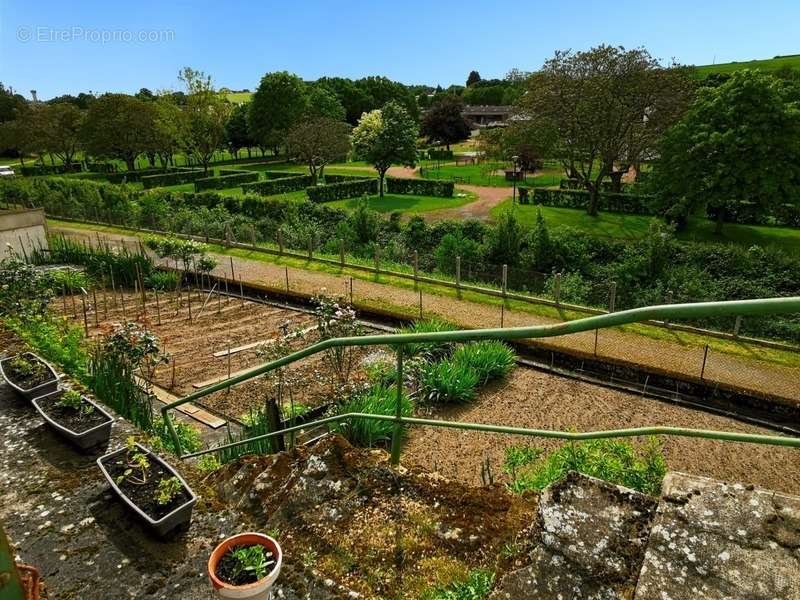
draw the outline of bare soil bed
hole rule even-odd
[[[661,425],[740,432],[775,434],[771,431],[731,419],[524,368],[517,368],[507,380],[486,388],[476,401],[466,406],[457,406],[434,410],[433,418],[554,430],[587,431]],[[692,438],[663,437],[668,469],[686,472],[783,491],[794,494],[800,493],[800,454],[798,449]],[[477,485],[481,484],[481,466],[488,457],[495,479],[502,480],[505,448],[515,444],[535,445],[548,453],[561,445],[561,441],[430,427],[416,427],[411,430],[403,452],[402,461],[438,471],[445,476]]]

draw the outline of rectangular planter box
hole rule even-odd
[[[186,502],[158,520],[154,520],[129,499],[119,487],[103,463],[128,451],[124,447],[103,456],[97,459],[97,464],[113,490],[139,517],[161,537],[165,537],[171,531],[179,526],[190,522],[193,508],[198,498],[178,472],[170,465],[149,449],[137,443],[137,447],[142,453],[146,454],[151,461],[156,461],[172,475],[177,477],[191,498]]]
[[[51,366],[45,361],[33,353],[27,352],[22,355],[30,359],[33,359],[45,365],[52,377],[52,380],[27,390],[20,387],[8,378],[4,368],[5,364],[16,357],[10,357],[0,360],[0,374],[7,383],[22,396],[29,400],[51,393],[57,390],[59,381],[57,374]]]
[[[112,427],[115,418],[97,404],[85,396],[81,396],[83,400],[93,406],[96,411],[103,415],[107,419],[102,423],[81,433],[77,433],[69,429],[56,421],[40,406],[40,402],[44,399],[61,394],[65,390],[58,390],[54,393],[44,395],[34,399],[32,403],[36,409],[47,423],[61,435],[82,450],[86,450],[95,446],[105,443],[109,440]]]

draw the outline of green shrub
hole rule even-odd
[[[658,495],[667,469],[661,442],[656,438],[649,438],[646,444],[637,450],[631,443],[622,440],[600,439],[577,443],[568,443],[543,459],[535,452],[529,455],[530,461],[516,460],[512,465],[509,459],[510,455],[508,449],[505,467],[506,472],[515,473],[509,487],[517,492],[535,489],[542,489],[548,485],[563,478],[570,471],[575,471],[652,495]]]
[[[431,160],[452,160],[454,156],[453,150],[439,149],[429,149],[428,152],[428,158]]]
[[[657,213],[652,206],[653,197],[648,195],[625,193],[600,192],[599,199],[599,209],[610,212],[649,215],[653,215]],[[533,203],[548,206],[585,209],[588,201],[588,190],[534,188],[533,193]]]
[[[306,191],[310,200],[319,203],[345,199],[353,198],[365,195],[372,195],[378,192],[378,179],[367,179],[365,180],[337,183],[312,187],[308,187]]]
[[[263,196],[269,196],[297,191],[304,189],[313,183],[311,175],[296,175],[291,177],[272,179],[243,184],[241,187],[244,193],[254,193]]]
[[[423,600],[482,600],[488,596],[492,590],[494,583],[494,574],[489,571],[483,570],[472,570],[464,581],[456,582],[446,587],[434,589],[428,592],[423,596]]]
[[[452,342],[420,342],[404,344],[404,356],[409,357],[414,357],[422,355],[437,357],[449,356],[452,352],[453,346]],[[397,333],[405,334],[442,332],[458,330],[459,327],[439,319],[430,319],[415,322],[410,325],[398,329]]]
[[[288,178],[295,177],[303,175],[303,173],[294,171],[270,171],[272,170],[263,172],[267,180]]]
[[[145,279],[145,284],[148,288],[161,291],[172,291],[177,289],[180,278],[179,274],[173,271],[169,271],[153,270]]]
[[[200,170],[180,170],[174,172],[143,176],[140,179],[144,189],[149,189],[157,187],[163,187],[183,184],[193,182],[199,179],[208,177],[208,174]]]
[[[374,179],[376,175],[369,173],[365,173],[360,175],[324,174],[324,180],[325,184],[330,184],[348,182],[361,181]]]
[[[350,398],[339,407],[339,413],[363,413],[383,415],[394,415],[396,411],[397,395],[396,387],[392,386],[377,385],[365,392]],[[384,421],[356,418],[341,422],[338,430],[353,444],[366,447],[370,447],[390,441],[394,430],[394,424],[390,421]],[[401,399],[401,411],[403,416],[407,417],[413,414],[414,407],[412,402],[404,392]]]
[[[88,379],[87,365],[89,361],[83,329],[60,319],[55,319],[46,315],[25,319],[7,318],[4,322],[11,329],[24,341],[34,348],[35,352],[48,361],[61,368],[67,373],[76,379],[85,383]]]
[[[473,400],[477,395],[477,387],[481,381],[479,375],[465,364],[448,360],[443,360],[438,362],[426,363],[420,366],[418,377],[421,388],[422,397],[428,402],[438,404],[465,403]]]
[[[194,184],[195,192],[200,192],[206,190],[231,188],[240,186],[247,183],[254,182],[259,180],[259,173],[255,171],[242,171],[235,174],[218,177],[209,177],[195,180]]]
[[[80,292],[82,288],[89,291],[91,285],[90,280],[84,272],[79,271],[72,269],[55,269],[47,272],[45,276],[48,284],[55,294],[64,294],[62,293],[72,294]]]
[[[517,355],[509,346],[499,341],[486,340],[472,343],[461,346],[456,350],[451,359],[455,363],[460,364],[475,372],[478,377],[480,384],[484,384],[492,380],[506,376],[515,367]]]
[[[404,194],[451,198],[454,192],[454,183],[449,181],[419,179],[399,178],[393,178],[391,177],[386,179],[387,192],[391,194]]]

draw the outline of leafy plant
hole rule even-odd
[[[447,356],[452,352],[453,344],[449,342],[420,342],[418,343],[410,343],[404,344],[404,355],[407,357],[424,356],[432,358]],[[458,329],[456,326],[441,320],[435,319],[415,321],[412,325],[398,329],[397,333],[405,334],[422,333],[431,333],[448,331],[452,331]]]
[[[129,436],[126,441],[126,467],[122,474],[115,479],[118,485],[125,481],[127,481],[135,485],[142,485],[146,483],[148,479],[150,470],[150,463],[147,455],[139,450],[133,436]]]
[[[9,248],[8,257],[0,261],[0,314],[25,319],[43,316],[53,296],[52,290],[45,276],[33,266],[21,260]]]
[[[395,415],[397,403],[397,392],[396,387],[392,386],[377,385],[362,393],[353,395],[337,409],[342,413],[364,413],[382,415]],[[343,422],[339,425],[339,430],[351,443],[362,446],[371,447],[391,440],[395,424],[390,421],[359,418],[354,418]],[[414,408],[412,400],[403,392],[401,398],[401,413],[403,417],[412,416]]]
[[[212,454],[206,454],[199,457],[197,461],[196,465],[199,470],[203,472],[212,472],[216,470],[221,467],[221,464],[217,457]]]
[[[425,363],[420,366],[418,375],[422,396],[426,401],[436,404],[463,403],[473,400],[477,394],[476,388],[480,382],[480,376],[467,365],[450,360],[444,360],[439,362]]]
[[[336,300],[323,294],[314,297],[314,313],[318,333],[321,341],[333,338],[360,336],[361,328],[352,307],[346,304],[342,298]],[[337,347],[326,349],[325,354],[326,360],[334,376],[332,383],[341,394],[347,390],[354,361],[354,347]]]
[[[544,458],[540,458],[541,454],[533,449],[507,451],[504,470],[512,475],[513,479],[509,486],[513,491],[520,492],[532,489],[542,489],[551,483],[564,477],[568,471],[573,470],[652,495],[658,495],[667,469],[661,442],[652,436],[639,450],[627,441],[606,439],[592,440],[580,443],[568,443]]]
[[[505,376],[512,371],[516,363],[516,354],[511,348],[502,342],[489,340],[472,343],[460,346],[452,356],[452,362],[462,365],[476,373],[481,384]]]
[[[19,355],[8,362],[9,367],[15,374],[21,378],[31,378],[44,373],[45,369],[44,365],[35,360],[28,360],[25,356]]]
[[[170,291],[174,290],[178,287],[180,279],[179,275],[176,272],[168,271],[155,270],[149,274],[145,280],[145,285],[152,289],[162,291]]]
[[[82,396],[78,391],[70,389],[63,392],[56,404],[57,406],[70,409],[79,412],[83,415],[88,415],[94,413],[94,407],[90,404],[84,401]]]
[[[73,294],[81,292],[81,289],[89,290],[91,286],[89,277],[84,273],[80,271],[72,269],[55,269],[47,272],[45,276],[48,284],[55,294],[62,294],[64,293]]]
[[[155,499],[158,504],[163,506],[167,505],[177,498],[183,489],[183,485],[177,477],[173,476],[172,477],[161,479],[155,492]]]
[[[494,583],[494,573],[484,570],[472,570],[464,581],[454,583],[444,588],[440,588],[432,591],[423,596],[424,600],[481,600],[487,597],[491,591]]]
[[[239,547],[231,553],[235,561],[232,576],[236,578],[245,573],[249,574],[257,581],[267,576],[274,561],[271,553],[260,545],[254,545]]]

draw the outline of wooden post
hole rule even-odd
[[[92,295],[93,299],[94,315],[95,327],[99,327],[99,307],[97,302],[96,291],[94,287],[92,287]]]
[[[221,293],[218,286],[217,293],[217,310],[218,314],[221,313]]]
[[[456,256],[455,261],[455,270],[456,282],[457,296],[460,300],[461,296],[461,256]]]
[[[83,316],[85,332],[85,334],[88,339],[89,336],[89,332],[87,315],[87,311],[85,298],[82,294],[81,299],[82,297]]]
[[[708,343],[707,345],[706,343],[704,350],[703,362],[702,364],[700,377],[701,381],[704,380],[704,373],[706,365],[709,347]]]
[[[277,240],[279,252],[280,255],[283,255],[284,251],[283,238],[283,234],[282,229],[279,228],[277,232]]]
[[[257,247],[256,236],[256,231],[254,226],[252,229],[251,227],[251,244],[254,249]]]
[[[124,295],[120,289],[120,299],[123,317],[124,318],[126,318],[126,309]]]
[[[192,310],[192,302],[191,291],[190,287],[187,291],[187,296],[188,318],[191,323],[193,321]]]
[[[234,264],[232,255],[228,258],[230,259],[231,277],[231,278],[234,282],[236,279],[234,268]]]
[[[380,259],[379,248],[377,244],[374,247],[374,255],[375,269],[376,275],[380,273]]]
[[[598,341],[599,333],[599,329],[595,329],[594,349],[594,356],[597,356]]]
[[[63,313],[65,318],[66,318],[67,312],[67,295],[66,284],[62,285],[62,295]]]
[[[734,331],[733,333],[734,337],[739,337],[740,330],[742,323],[742,317],[743,316],[739,315],[736,318],[734,327]]]
[[[288,267],[285,267],[285,279],[286,291],[287,293],[290,291],[289,284],[289,280]]]
[[[269,431],[279,431],[281,427],[280,410],[276,400],[273,398],[267,401],[265,407],[266,411],[266,415]],[[271,441],[273,452],[280,452],[285,450],[285,444],[283,436],[276,436],[271,438]]]
[[[609,295],[609,312],[615,312],[615,306],[617,286],[616,282],[612,281],[610,284]]]
[[[413,267],[414,285],[414,289],[418,289],[418,260],[419,256],[417,250],[414,250],[413,257]]]
[[[114,302],[114,308],[116,309],[117,307],[116,290],[113,268],[109,267],[110,273],[110,277],[112,289],[112,295]]]
[[[505,304],[505,300],[501,301],[501,314],[500,327],[503,328],[504,326],[504,320]]]
[[[74,291],[71,295],[71,301],[73,312],[73,318],[77,319],[78,317],[77,309],[76,304],[75,295]]]
[[[340,264],[342,269],[344,268],[345,264],[345,243],[343,239],[341,239],[340,242]]]
[[[104,283],[102,294],[103,299],[103,303],[104,319],[108,320],[108,307],[107,294],[107,290]]]
[[[313,260],[313,235],[309,235],[308,246],[308,259],[309,261]]]
[[[353,293],[353,278],[354,277],[350,276],[349,281],[349,285],[350,305],[352,306],[354,302]]]
[[[508,268],[507,264],[502,264],[502,287],[503,301],[505,304],[507,292],[507,284]]]
[[[158,325],[160,326],[162,323],[161,319],[160,304],[158,290],[156,287],[155,292],[155,299],[156,303],[157,315]]]
[[[231,341],[232,340],[228,339],[227,363],[227,377],[229,381],[232,373],[232,362]],[[226,389],[226,394],[230,394],[230,385]]]
[[[243,284],[242,279],[240,274],[239,281],[240,295],[241,305],[243,308],[245,304],[245,302],[243,290]]]
[[[173,354],[172,358],[171,381],[170,386],[170,390],[174,390],[175,386],[176,370],[177,356]]]
[[[554,277],[555,277],[554,286],[554,297],[556,304],[560,304],[561,285],[562,277],[562,273],[556,273]]]
[[[226,301],[226,305],[230,303],[230,299],[228,283],[228,279],[226,277],[225,282]]]

